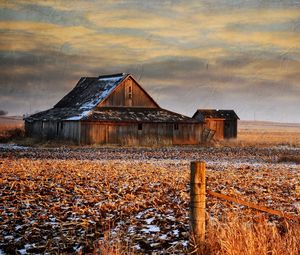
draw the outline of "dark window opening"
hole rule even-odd
[[[142,130],[142,123],[139,123],[138,126],[138,130]]]
[[[178,130],[179,128],[178,124],[176,122],[174,125],[174,130]]]
[[[60,129],[63,130],[63,122],[61,122],[61,124]]]

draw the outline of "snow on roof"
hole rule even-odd
[[[128,74],[120,73],[122,74],[108,75],[110,76],[89,77],[85,77],[81,78],[75,87],[62,99],[53,107],[55,108],[66,108],[66,107],[70,108],[75,107],[82,110],[91,110],[108,96],[119,84]]]
[[[107,75],[96,77],[82,77],[78,82],[76,86],[51,109],[29,116],[26,120],[40,119],[53,120],[79,120],[89,115],[91,111],[109,95],[128,75],[124,73],[118,73],[120,74]]]

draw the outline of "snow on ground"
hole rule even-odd
[[[15,144],[5,143],[0,143],[0,149],[4,149],[15,150],[24,150],[29,149],[29,147],[21,146]]]

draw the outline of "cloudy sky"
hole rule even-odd
[[[10,115],[33,112],[50,108],[71,89],[75,86],[81,76],[92,76],[120,72],[132,73],[140,83],[162,107],[191,116],[199,108],[235,109],[241,119],[278,121],[283,122],[300,122],[300,0],[230,0],[160,1],[156,0],[116,1],[75,1],[53,0],[48,1],[0,0],[0,109],[8,111]]]

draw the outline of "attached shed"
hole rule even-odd
[[[193,118],[199,121],[204,122],[204,128],[207,128],[211,130],[215,131],[215,133],[214,138],[218,140],[226,139],[237,138],[237,126],[239,118],[235,112],[234,110],[228,110],[208,109],[198,109],[195,113],[192,118]]]
[[[166,145],[199,144],[201,141],[201,136],[203,123],[201,121],[179,114],[161,108],[153,99],[138,83],[131,74],[120,74],[108,75],[96,77],[85,77],[80,79],[76,86],[51,109],[31,115],[25,119],[25,129],[28,136],[49,139],[71,140],[80,144],[111,144],[134,145]]]

